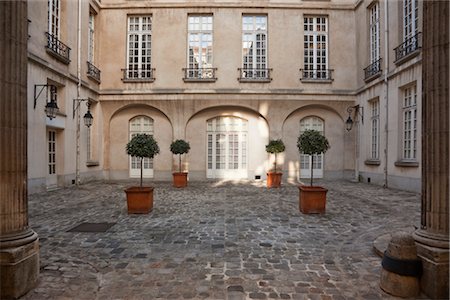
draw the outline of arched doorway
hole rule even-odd
[[[129,121],[129,141],[135,135],[140,133],[144,133],[153,136],[154,132],[154,122],[152,118],[145,116],[137,116]],[[129,176],[132,178],[140,177],[140,159],[136,157],[131,157],[131,155],[129,159],[130,171]],[[152,178],[154,173],[153,170],[153,159],[145,158],[143,160],[143,177],[148,178]]]
[[[247,145],[248,135],[248,121],[239,117],[229,116],[221,116],[207,120],[207,178],[247,178],[247,165],[248,149]]]
[[[316,116],[309,116],[304,118],[300,122],[300,134],[309,129],[312,129],[318,131],[323,135],[324,133],[324,121],[320,118]],[[310,155],[300,154],[300,178],[311,178],[311,168],[312,158]],[[314,156],[313,169],[313,178],[323,178],[323,154],[319,154]]]

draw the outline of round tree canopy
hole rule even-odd
[[[174,154],[184,154],[189,152],[190,148],[190,147],[189,143],[183,140],[180,139],[175,141],[170,145],[170,151]]]
[[[325,136],[322,135],[319,131],[313,130],[305,130],[299,137],[297,142],[297,146],[300,153],[311,155],[317,154],[324,153],[330,148],[329,143]]]
[[[266,145],[266,152],[271,153],[280,153],[285,151],[285,146],[282,140],[280,139],[276,140],[270,140],[268,145]]]
[[[136,134],[128,143],[126,146],[126,150],[127,154],[134,157],[147,158],[153,158],[157,154],[158,154],[160,150],[158,145],[155,139],[151,135],[145,134]]]

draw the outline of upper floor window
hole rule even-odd
[[[403,16],[403,42],[399,46],[394,49],[395,53],[395,63],[400,64],[418,54],[419,44],[420,32],[418,32],[418,0],[403,0],[402,4]]]
[[[60,37],[60,29],[59,31],[60,25],[60,4],[61,6],[60,0],[48,0],[48,33],[59,39]]]
[[[152,25],[152,16],[130,16],[128,19],[128,28],[127,39],[128,43],[127,48],[127,67],[124,71],[124,80],[150,81],[154,80],[153,71],[151,63],[151,47]]]
[[[213,67],[213,16],[209,15],[192,15],[188,17],[188,64],[185,70],[185,80],[194,79],[204,80],[215,79],[215,73]]]
[[[403,159],[412,160],[416,160],[417,144],[417,98],[416,85],[403,89],[403,155]]]
[[[377,61],[380,57],[380,18],[379,3],[377,2],[370,7],[370,19],[369,23],[370,33],[370,63],[373,63]]]
[[[270,71],[267,67],[268,64],[267,59],[267,16],[261,15],[252,16],[248,15],[244,15],[242,19],[243,31],[242,41],[243,49],[243,60],[242,67],[240,70],[240,80],[253,80],[262,81],[270,80]]]
[[[403,0],[403,40],[405,41],[412,37],[416,35],[418,31],[418,1],[416,0]]]
[[[94,25],[95,15],[92,13],[89,14],[88,33],[88,62],[92,63],[93,65],[94,61],[94,29],[95,29]]]
[[[328,71],[328,18],[324,16],[311,17],[304,17],[304,68],[302,74],[302,80],[306,80],[310,79],[315,80],[317,79],[322,80],[322,79],[329,80],[331,79],[331,74],[329,69]]]

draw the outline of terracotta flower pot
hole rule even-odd
[[[130,187],[125,190],[127,197],[127,205],[129,214],[146,214],[153,210],[153,187]]]
[[[326,195],[328,190],[322,187],[316,186],[307,186],[301,185],[298,187],[300,192],[299,197],[299,209],[302,213],[307,214],[312,214],[316,213],[320,214],[325,213],[326,203]]]
[[[178,188],[187,186],[187,177],[188,173],[184,172],[174,172],[173,175],[173,186]]]
[[[267,187],[270,188],[276,188],[280,187],[281,183],[282,173],[280,172],[268,172],[267,175]]]

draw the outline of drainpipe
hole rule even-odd
[[[77,77],[78,81],[77,88],[77,99],[80,99],[81,91],[81,9],[82,1],[78,0],[78,34],[77,39],[78,37],[77,46]],[[75,182],[77,186],[80,184],[80,109],[76,109],[76,177]]]
[[[385,61],[384,82],[385,96],[384,94],[385,102],[385,112],[386,116],[385,127],[385,137],[384,162],[385,160],[384,167],[384,187],[387,188],[388,186],[388,119],[389,114],[388,83],[389,56],[389,45],[388,14],[388,0],[384,0],[384,12],[385,18],[384,27],[385,35],[384,33],[385,43]]]

